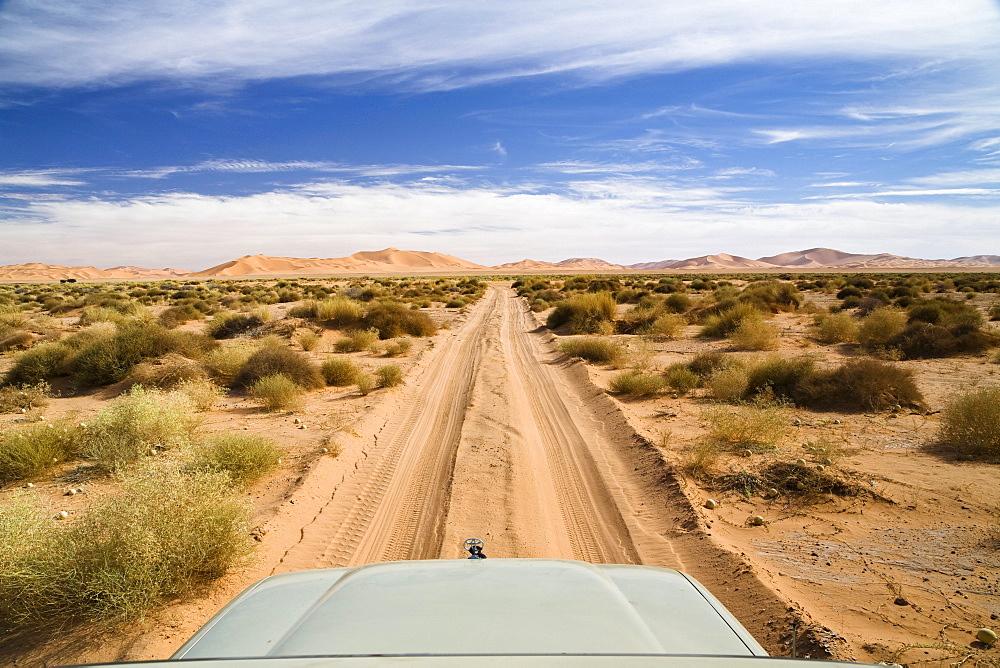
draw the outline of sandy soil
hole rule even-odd
[[[699,507],[709,492],[679,473],[683,446],[701,431],[695,399],[664,399],[622,404],[601,390],[612,371],[591,368],[555,352],[553,337],[508,287],[493,285],[484,299],[412,357],[404,386],[364,397],[333,389],[314,393],[307,408],[295,414],[309,429],[300,429],[290,416],[270,416],[232,400],[209,420],[212,429],[250,425],[283,441],[293,464],[253,492],[259,517],[260,549],[253,565],[227,576],[200,599],[168,606],[137,627],[109,636],[74,638],[40,647],[16,665],[166,658],[229,599],[255,580],[273,573],[399,559],[456,558],[463,539],[480,536],[490,557],[551,557],[681,568],[703,582],[774,655],[789,654],[793,622],[799,624],[799,654],[882,660],[902,644],[949,640],[966,647],[970,625],[985,625],[999,611],[997,546],[990,543],[991,510],[999,504],[996,466],[946,463],[921,449],[916,424],[927,416],[852,416],[834,425],[828,416],[800,415],[802,443],[823,433],[851,444],[845,465],[873,473],[878,496],[828,501],[807,508],[763,499],[726,498],[715,512]],[[681,341],[647,352],[660,361],[675,361],[694,351],[695,342]],[[769,518],[766,527],[745,527],[745,517],[761,512]],[[940,650],[920,647],[913,659],[935,659]]]

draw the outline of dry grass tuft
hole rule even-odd
[[[736,328],[730,335],[730,339],[734,347],[739,350],[752,351],[773,350],[779,348],[779,333],[776,326],[766,321],[761,314],[755,314],[742,319]]]
[[[956,396],[944,410],[939,434],[941,442],[950,448],[960,457],[972,459],[1000,457],[1000,387],[993,386],[976,389]]]
[[[18,429],[10,429],[0,433],[0,483],[7,483],[37,476],[57,464],[75,457],[80,451],[83,439],[83,430],[78,426],[67,421],[51,423],[39,423]]]
[[[611,340],[599,337],[583,337],[564,341],[559,345],[562,352],[573,357],[578,357],[590,362],[613,364],[623,358],[625,351],[623,347]]]
[[[16,387],[10,386],[0,387],[0,413],[10,413],[30,410],[47,406],[51,391],[50,387],[47,383],[42,382],[22,387]]]
[[[339,340],[334,345],[335,349],[340,353],[359,352],[371,349],[376,346],[379,340],[379,335],[377,331],[373,330],[354,330]]]
[[[401,368],[395,365],[387,365],[378,368],[376,372],[378,387],[387,388],[395,387],[401,384],[403,379],[403,374]]]
[[[337,386],[346,386],[355,384],[359,373],[359,369],[350,358],[342,357],[331,357],[324,362],[321,368],[321,372],[325,379],[328,385]]]
[[[707,422],[710,438],[726,448],[747,448],[758,451],[772,448],[785,435],[787,422],[783,409],[780,405],[757,402],[738,406],[717,406],[706,409],[702,414],[702,419]]]
[[[212,435],[196,446],[193,450],[189,468],[193,470],[219,472],[226,474],[233,482],[243,486],[248,486],[276,467],[282,452],[273,440],[260,435],[250,434],[230,433]]]
[[[625,371],[612,378],[609,388],[612,393],[633,397],[643,397],[655,395],[662,391],[666,385],[666,381],[661,376],[637,371]]]
[[[296,409],[300,404],[305,389],[283,373],[278,373],[259,378],[251,383],[248,389],[248,395],[265,409],[272,412]]]

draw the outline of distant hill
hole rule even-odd
[[[0,280],[49,281],[72,278],[78,280],[112,279],[167,278],[173,278],[187,276],[189,272],[169,268],[159,270],[128,266],[121,266],[108,269],[101,269],[91,266],[66,266],[31,262],[4,266],[0,266]]]
[[[267,275],[320,275],[340,273],[363,273],[411,271],[431,271],[481,269],[486,267],[452,256],[433,252],[410,251],[388,248],[381,251],[360,252],[342,258],[303,258],[275,257],[264,255],[249,255],[191,274],[192,277]]]

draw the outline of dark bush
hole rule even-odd
[[[800,382],[814,372],[815,361],[809,357],[787,358],[772,357],[754,365],[748,370],[748,376],[747,397],[753,397],[769,391],[778,399],[792,399]]]
[[[264,320],[259,315],[251,313],[220,313],[207,325],[207,333],[215,339],[223,339],[232,338],[249,332],[264,325]]]
[[[607,293],[588,293],[573,296],[559,303],[549,316],[546,324],[551,330],[567,324],[570,332],[576,334],[608,333],[611,329],[615,314],[615,302]]]
[[[361,321],[361,326],[366,329],[373,329],[377,331],[380,339],[389,339],[407,335],[418,337],[431,336],[437,332],[437,327],[431,318],[425,313],[410,308],[404,304],[396,302],[381,302],[370,306]]]
[[[925,400],[913,381],[913,372],[890,363],[871,359],[858,359],[849,361],[835,369],[813,373],[800,382],[792,395],[798,405],[819,409],[832,410],[836,409],[853,411],[884,410],[897,406],[922,408]]]
[[[252,355],[243,366],[237,378],[236,384],[246,387],[263,378],[276,375],[283,375],[305,389],[317,389],[326,385],[320,370],[307,355],[293,350],[278,343],[274,343],[263,347]]]

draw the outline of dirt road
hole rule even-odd
[[[513,557],[548,556],[617,563],[641,563],[627,527],[590,451],[603,448],[597,428],[582,426],[555,366],[542,363],[541,341],[522,302],[507,288],[492,288],[459,328],[438,344],[418,372],[385,408],[366,419],[373,438],[352,471],[283,559],[279,570],[352,565],[378,561],[459,556],[459,543],[469,536],[485,536],[493,555]]]

